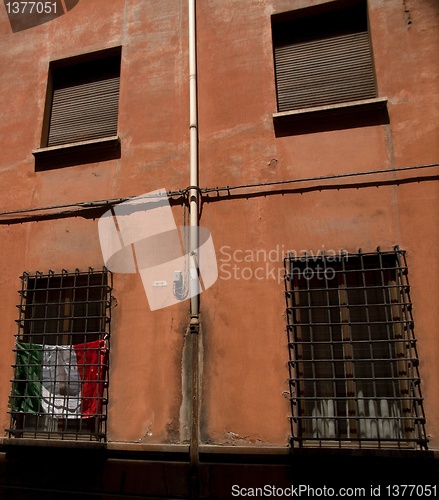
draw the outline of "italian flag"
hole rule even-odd
[[[50,417],[57,418],[77,418],[95,416],[101,413],[102,400],[107,364],[108,351],[105,339],[92,342],[69,346],[45,345],[16,342],[16,366],[10,404],[12,411],[45,414]]]

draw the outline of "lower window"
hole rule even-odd
[[[289,256],[285,259],[287,312],[290,359],[290,388],[292,407],[292,444],[297,445],[376,447],[427,447],[416,343],[414,335],[405,253],[398,249],[391,252],[309,256]]]
[[[11,437],[105,440],[105,431],[108,376],[108,360],[110,325],[111,274],[105,269],[99,272],[89,268],[88,272],[37,273],[33,275],[25,273],[21,278],[22,284],[15,352],[16,356],[10,401],[11,424],[8,432]]]

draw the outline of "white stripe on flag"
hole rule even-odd
[[[43,351],[42,380],[42,405],[44,410],[48,415],[61,416],[64,418],[77,418],[81,412],[81,393],[80,379],[78,371],[76,353],[72,346],[55,346],[45,345]]]

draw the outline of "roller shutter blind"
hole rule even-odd
[[[53,146],[103,138],[117,135],[117,128],[120,74],[120,57],[116,56],[101,60],[55,69],[53,73],[53,90],[47,146]]]
[[[328,105],[377,97],[376,90],[371,48],[367,26],[366,9],[361,5],[356,7],[332,12],[328,14],[308,17],[273,25],[274,56],[278,107],[279,112],[311,107]]]

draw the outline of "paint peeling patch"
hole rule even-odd
[[[253,438],[249,436],[242,436],[236,433],[229,431],[226,430],[226,434],[227,438],[225,443],[222,444],[226,444],[232,445],[243,444],[263,444],[263,440],[262,440],[258,438]]]
[[[140,438],[139,442],[145,442],[150,438],[153,436],[152,432],[152,423],[151,423],[146,426],[145,432],[141,439]]]
[[[240,435],[233,432],[227,432],[227,436],[232,440],[236,440],[243,441],[247,440],[247,437],[241,437]]]

